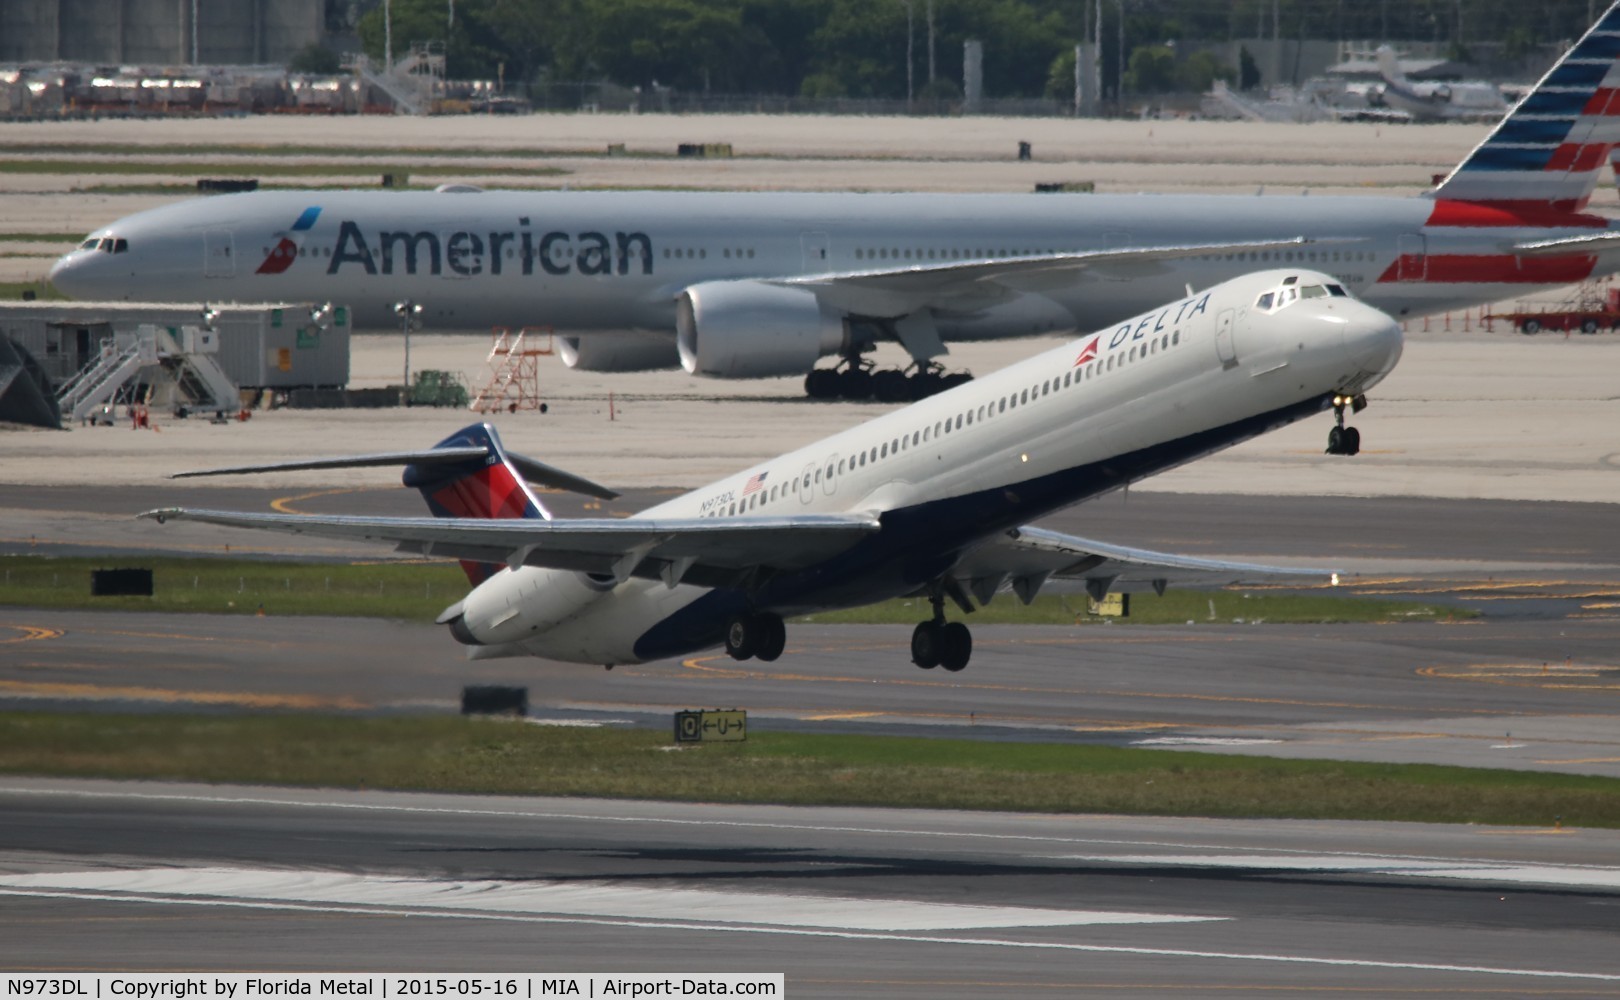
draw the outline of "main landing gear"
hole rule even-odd
[[[805,391],[811,398],[859,401],[874,399],[885,402],[916,401],[972,380],[971,374],[964,372],[947,374],[939,363],[919,362],[905,370],[893,369],[877,370],[870,360],[857,356],[843,359],[835,368],[813,369],[805,378]]]
[[[770,613],[744,614],[732,617],[725,634],[725,646],[728,654],[738,661],[756,658],[766,662],[772,662],[779,658],[785,647],[785,626],[780,616]]]
[[[1354,456],[1360,452],[1361,443],[1359,431],[1354,427],[1345,427],[1345,410],[1348,405],[1354,414],[1360,412],[1368,406],[1365,395],[1350,396],[1334,395],[1333,402],[1336,424],[1329,432],[1326,453],[1332,455]]]
[[[934,608],[934,618],[917,624],[911,639],[912,661],[920,668],[929,669],[942,665],[947,671],[958,672],[965,668],[972,654],[972,636],[967,626],[959,622],[945,622],[942,596],[936,595],[931,598]]]

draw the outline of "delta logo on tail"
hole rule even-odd
[[[1072,367],[1076,367],[1096,359],[1098,355],[1100,335],[1092,339],[1082,350],[1079,356]]]
[[[302,213],[288,232],[282,235],[277,245],[264,260],[255,273],[275,275],[284,273],[297,257],[300,244],[289,234],[303,234],[312,228],[321,212],[320,206],[311,206]]]

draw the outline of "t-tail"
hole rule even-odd
[[[403,485],[419,490],[434,516],[446,518],[497,519],[523,518],[551,520],[551,515],[532,492],[503,449],[496,429],[487,423],[473,424],[438,442],[434,451],[465,451],[476,448],[479,452],[453,461],[418,462],[404,467]],[[474,587],[502,569],[503,565],[462,560],[461,566]]]
[[[1620,5],[1611,6],[1586,33],[1449,176],[1432,193],[1436,199],[1483,204],[1518,214],[1580,212],[1588,203],[1611,151],[1620,143]]]

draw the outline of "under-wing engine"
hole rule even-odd
[[[680,359],[675,342],[667,335],[623,333],[592,333],[587,335],[563,336],[558,339],[558,354],[569,369],[600,372],[663,370],[675,368]]]
[[[844,316],[821,303],[814,292],[752,280],[703,282],[686,289],[678,299],[676,313],[677,341],[682,367],[689,373],[711,377],[753,378],[802,375],[821,357],[842,351],[847,336]]]

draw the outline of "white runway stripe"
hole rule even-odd
[[[1141,865],[1157,865],[1244,869],[1331,872],[1452,879],[1488,882],[1607,889],[1620,888],[1620,869],[1576,866],[1452,861],[1354,855],[1263,854],[1098,854],[1055,854],[1054,859]]]
[[[165,896],[453,911],[692,921],[889,932],[1003,928],[1200,922],[1225,918],[1188,915],[945,904],[894,900],[789,895],[638,886],[598,882],[450,880],[312,871],[224,868],[149,868],[3,875],[0,887],[94,893],[135,893],[148,898]]]

